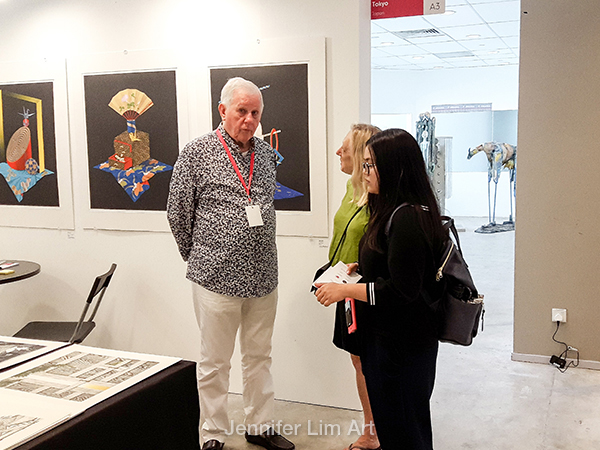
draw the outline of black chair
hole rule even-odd
[[[82,313],[78,322],[50,321],[37,321],[31,322],[26,325],[13,336],[15,337],[74,343],[81,343],[90,333],[94,329],[95,325],[93,321],[104,294],[110,282],[117,265],[113,263],[109,271],[104,274],[97,277],[96,278],[87,299]],[[86,321],[85,317],[93,302],[95,304],[90,316]]]

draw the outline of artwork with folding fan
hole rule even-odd
[[[150,145],[148,132],[138,131],[136,125],[136,119],[153,105],[152,101],[145,93],[135,89],[124,89],[116,94],[111,100],[108,106],[126,119],[127,130],[116,136],[113,142],[114,154],[109,158],[110,166],[119,169],[126,170],[142,163],[150,158]]]
[[[113,148],[114,152],[105,163],[99,164],[95,168],[111,173],[117,181],[134,202],[138,200],[142,194],[149,189],[149,181],[156,173],[172,170],[172,166],[160,162],[150,157],[150,134],[137,129],[136,120],[154,104],[150,97],[145,93],[137,89],[128,88],[118,92],[112,98],[108,106],[126,119],[127,129],[113,139]]]

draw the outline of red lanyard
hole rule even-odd
[[[216,132],[219,138],[227,153],[233,167],[247,194],[249,202],[252,203],[250,195],[250,189],[252,180],[254,165],[255,154],[256,153],[252,152],[251,157],[249,179],[247,186],[236,163],[219,129],[217,129]]]

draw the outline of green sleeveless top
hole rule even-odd
[[[369,217],[366,206],[363,206],[360,211],[352,220],[346,233],[346,236],[332,262],[334,266],[338,261],[342,261],[347,264],[358,261],[358,248],[360,240],[365,232]],[[329,259],[331,259],[343,234],[344,230],[350,219],[359,208],[356,204],[351,202],[353,197],[353,188],[351,180],[347,180],[346,193],[341,203],[340,207],[336,213],[334,219],[333,235],[329,251]]]

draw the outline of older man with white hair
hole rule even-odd
[[[236,335],[239,329],[242,363],[246,440],[271,450],[293,450],[295,445],[274,431],[274,396],[272,376],[270,371],[273,326],[276,313],[278,274],[275,234],[276,219],[273,201],[276,179],[276,154],[265,141],[254,136],[263,112],[263,100],[259,87],[240,77],[229,80],[223,88],[218,108],[222,121],[216,130],[193,140],[185,146],[175,165],[171,182],[167,210],[169,223],[180,252],[187,265],[187,278],[192,281],[194,305],[200,332],[200,358],[198,362],[198,380],[201,414],[202,450],[223,449],[227,430],[232,427],[228,420],[227,405],[231,359],[234,350]]]

